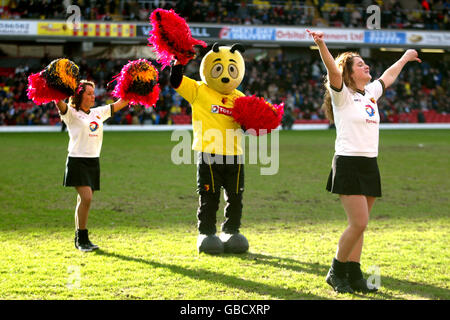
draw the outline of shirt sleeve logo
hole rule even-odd
[[[91,132],[95,132],[99,127],[98,123],[94,121],[92,121],[89,126]]]

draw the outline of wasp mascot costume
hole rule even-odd
[[[242,54],[245,48],[238,43],[231,46],[219,46],[216,42],[202,59],[200,67],[201,81],[196,81],[183,75],[183,66],[195,57],[194,45],[206,46],[205,42],[192,38],[189,27],[185,21],[172,10],[155,9],[150,17],[152,30],[148,39],[155,52],[162,67],[172,66],[170,80],[172,87],[191,104],[194,140],[192,148],[198,152],[197,176],[197,191],[199,195],[199,206],[197,212],[199,234],[197,244],[199,252],[218,254],[223,252],[242,253],[248,251],[249,245],[247,239],[239,231],[241,223],[243,205],[244,177],[243,150],[241,145],[243,129],[254,135],[265,134],[279,126],[283,112],[283,105],[273,105],[257,97],[245,97],[243,93],[236,89],[242,81],[245,73],[245,64]],[[220,237],[216,236],[216,215],[219,205],[222,187],[224,189],[225,207],[225,220],[222,224]]]
[[[198,152],[197,177],[197,191],[199,195],[199,205],[197,213],[199,234],[197,246],[199,251],[212,254],[225,252],[236,253],[242,253],[247,251],[249,247],[247,239],[239,232],[243,206],[242,202],[244,187],[244,167],[242,159],[242,148],[241,144],[242,134],[241,126],[234,120],[231,114],[235,99],[245,95],[236,89],[241,82],[245,73],[245,63],[241,54],[244,50],[243,46],[236,44],[231,47],[221,46],[214,44],[211,51],[206,54],[201,63],[200,68],[201,81],[195,81],[183,75],[183,65],[175,65],[172,69],[170,81],[175,90],[191,104],[194,140],[192,148]],[[222,232],[219,239],[216,235],[216,213],[219,207],[221,188],[223,188],[226,202],[225,210],[225,220],[221,226]]]

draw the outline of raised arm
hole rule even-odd
[[[317,44],[321,58],[327,70],[328,76],[329,81],[331,86],[338,89],[342,88],[342,75],[340,71],[337,66],[333,57],[329,51],[324,41],[324,32],[316,32],[306,29],[307,32],[312,36],[315,43]]]
[[[113,108],[113,112],[116,112],[120,110],[129,104],[129,101],[127,100],[118,99],[115,103],[112,104]]]
[[[418,54],[416,50],[410,49],[405,52],[401,58],[390,67],[386,70],[380,78],[384,83],[386,88],[393,84],[403,68],[409,61],[416,61],[420,63],[423,62],[418,58]]]
[[[68,106],[67,105],[63,100],[58,100],[60,101],[56,101],[55,103],[61,114],[65,114],[67,111]]]
[[[179,87],[181,84],[183,76],[183,66],[179,61],[175,60],[173,62],[173,66],[171,67],[170,78],[170,82],[171,86],[175,89]]]

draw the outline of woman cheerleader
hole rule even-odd
[[[38,104],[55,102],[62,120],[66,124],[70,138],[63,185],[74,187],[78,194],[75,212],[75,247],[82,251],[91,251],[99,248],[89,240],[87,226],[88,215],[94,191],[100,190],[100,168],[99,159],[103,138],[103,122],[116,112],[128,105],[137,104],[152,108],[158,99],[160,91],[158,80],[158,72],[150,62],[144,59],[131,61],[123,67],[120,73],[114,77],[116,85],[112,93],[113,97],[120,98],[115,103],[104,106],[93,108],[95,101],[95,83],[85,80],[79,81],[79,67],[71,61],[65,58],[53,60],[43,71],[28,76],[28,97]],[[70,96],[68,105],[63,101]]]
[[[338,194],[348,218],[348,226],[340,237],[336,254],[326,278],[326,282],[337,292],[341,293],[366,292],[374,292],[378,289],[368,285],[361,272],[360,261],[363,243],[363,235],[368,223],[370,212],[374,204],[376,197],[381,197],[381,187],[379,169],[377,163],[379,135],[379,124],[380,118],[377,106],[377,101],[382,95],[387,87],[392,85],[407,62],[412,61],[421,62],[415,50],[407,50],[401,58],[383,73],[380,78],[372,82],[369,68],[360,55],[352,52],[344,52],[334,59],[325,45],[323,32],[315,32],[307,30],[319,48],[320,56],[327,70],[326,90],[323,108],[329,120],[335,123],[336,127],[335,153],[327,185],[327,191]]]
[[[69,98],[69,103],[67,104],[62,100],[57,101],[56,105],[59,110],[60,116],[67,126],[70,139],[68,149],[68,155],[64,177],[63,185],[69,187],[75,187],[78,194],[77,199],[77,204],[75,210],[75,247],[81,251],[87,252],[100,248],[91,242],[88,235],[87,222],[94,191],[100,190],[100,164],[99,159],[103,138],[103,122],[109,118],[116,112],[128,105],[129,101],[120,99],[114,103],[109,105],[93,108],[95,101],[94,89],[95,85],[92,81],[81,80],[79,86],[74,95]]]

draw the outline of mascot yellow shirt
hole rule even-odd
[[[227,155],[239,155],[243,154],[241,142],[243,133],[239,124],[235,122],[231,115],[231,110],[234,104],[234,99],[245,96],[243,93],[236,89],[227,95],[222,94],[210,88],[202,81],[196,81],[183,75],[183,79],[179,87],[175,89],[179,94],[191,104],[192,110],[193,135],[194,137],[192,149],[197,151],[216,154]]]

